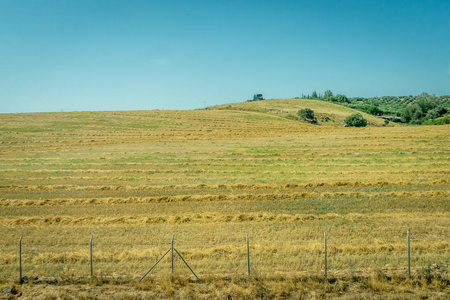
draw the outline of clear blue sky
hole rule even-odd
[[[363,0],[347,1],[303,1],[206,1],[188,0],[184,1],[52,0],[0,0],[0,113],[20,112],[55,111],[166,109],[193,109],[218,104],[244,101],[261,92],[267,98],[285,98],[329,90],[349,96],[415,95],[424,91],[436,95],[450,94],[450,0],[406,1]]]

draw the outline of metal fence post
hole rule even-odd
[[[248,235],[246,236],[247,240],[247,255],[248,271],[248,276],[250,276],[250,263],[249,248],[249,239]]]
[[[407,233],[407,240],[408,256],[408,277],[410,280],[411,276],[410,261],[410,232],[408,228]]]
[[[174,245],[173,247],[174,243],[174,235],[172,235],[171,246],[171,262],[172,276],[173,278],[174,266]]]
[[[324,275],[326,281],[327,278],[327,239],[326,232],[324,232],[324,262],[325,260]]]
[[[92,247],[93,235],[91,235],[90,242],[90,267],[91,277],[93,277],[93,262]]]
[[[22,270],[22,241],[23,235],[21,235],[19,241],[19,277],[19,284],[21,284],[23,283]]]

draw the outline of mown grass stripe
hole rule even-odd
[[[103,217],[89,216],[81,217],[63,216],[41,217],[18,217],[10,218],[0,217],[0,225],[7,226],[30,225],[46,226],[53,225],[67,225],[71,226],[84,225],[104,225],[127,224],[139,225],[152,224],[176,224],[199,223],[218,223],[222,222],[229,223],[256,222],[270,222],[283,223],[299,221],[304,222],[319,220],[326,220],[339,219],[354,220],[367,219],[374,220],[392,218],[406,219],[411,218],[450,218],[450,213],[396,213],[392,214],[386,213],[380,213],[364,214],[354,213],[343,215],[332,213],[320,215],[314,214],[283,214],[265,213],[250,213],[230,214],[208,213],[187,214],[173,215],[163,215],[143,217],[132,216],[110,217]]]
[[[334,187],[338,186],[355,187],[391,186],[400,186],[417,184],[415,182],[405,181],[397,181],[393,182],[385,181],[376,181],[366,182],[356,181],[350,182],[337,181],[335,182],[324,182],[297,184],[293,183],[285,184],[196,184],[192,185],[188,184],[172,185],[139,185],[135,186],[125,185],[103,185],[89,186],[67,185],[20,185],[16,184],[6,185],[0,185],[0,189],[19,190],[28,190],[32,191],[45,190],[91,190],[95,191],[102,190],[155,190],[196,188],[219,189],[285,189],[296,188],[319,187]],[[449,183],[450,180],[444,179],[423,182],[423,184],[436,185]]]
[[[292,200],[308,198],[334,198],[345,197],[364,198],[387,197],[397,198],[398,197],[424,197],[428,198],[439,197],[449,197],[449,192],[445,190],[433,190],[429,191],[409,191],[387,192],[324,192],[320,193],[316,192],[290,193],[260,193],[229,195],[224,194],[214,195],[188,195],[166,196],[142,197],[130,197],[122,198],[118,197],[96,198],[61,198],[37,200],[19,199],[0,199],[0,206],[45,206],[68,205],[89,205],[120,204],[154,203],[167,202],[201,202],[224,201],[240,201]]]

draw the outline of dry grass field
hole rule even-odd
[[[342,120],[353,111],[324,102],[286,99],[227,105],[192,111],[75,112],[0,115],[0,287],[15,284],[22,299],[116,298],[121,299],[185,298],[200,299],[306,298],[393,299],[427,298],[444,299],[449,297],[450,227],[450,169],[449,126],[383,126],[384,122],[370,116],[367,128],[342,128]],[[169,248],[172,235],[177,249],[199,277],[199,282],[176,256],[173,276],[168,254],[142,282],[137,282]],[[319,125],[313,125],[293,119],[295,112],[304,107],[311,107],[319,117]],[[24,285],[19,285],[18,241],[22,234],[23,275],[28,277]],[[411,231],[411,279],[408,278],[406,232]],[[328,238],[328,280],[324,281],[324,231]],[[94,278],[90,278],[89,241],[93,234]],[[250,242],[251,277],[247,275],[246,234]]]

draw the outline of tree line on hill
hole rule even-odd
[[[323,94],[319,94],[315,91],[310,95],[304,95],[303,93],[301,98],[319,100],[335,103],[377,116],[390,116],[392,121],[399,121],[404,123],[420,125],[433,125],[450,124],[450,95],[439,96],[431,95],[425,92],[416,96],[389,96],[365,98],[359,97],[349,98],[342,94],[338,94],[334,95],[331,90],[326,90]]]

